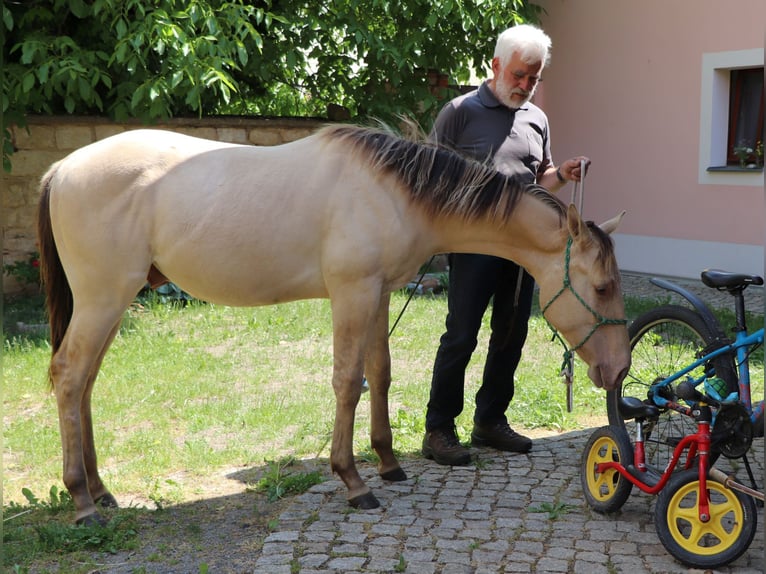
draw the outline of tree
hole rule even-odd
[[[147,121],[194,114],[325,115],[329,103],[343,106],[358,118],[374,116],[387,121],[399,115],[411,116],[427,126],[440,99],[428,85],[427,71],[433,69],[449,76],[453,82],[466,82],[472,69],[479,69],[489,59],[498,32],[510,25],[536,19],[541,9],[525,0],[256,0],[154,0],[31,0],[27,2],[6,2],[3,7],[3,96],[4,128],[11,123],[22,124],[25,114],[100,114],[120,120],[133,117]]]

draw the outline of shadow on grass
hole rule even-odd
[[[376,514],[388,512],[396,500],[404,491],[423,499],[439,495],[423,482],[424,476],[437,475],[448,484],[452,472],[465,477],[466,472],[476,475],[476,481],[480,484],[484,472],[496,482],[498,471],[507,467],[506,457],[523,467],[528,465],[527,455],[506,455],[487,449],[472,449],[474,459],[471,465],[455,470],[422,458],[418,451],[396,453],[409,480],[401,482],[385,482],[378,476],[375,455],[369,450],[362,451],[357,458],[357,469],[382,503],[382,510],[362,511],[349,508],[346,499],[346,488],[337,476],[331,475],[329,458],[275,461],[195,478],[200,491],[199,498],[178,503],[153,497],[153,504],[138,504],[116,491],[122,509],[103,509],[103,515],[111,521],[120,520],[118,528],[133,530],[133,537],[122,533],[121,546],[105,548],[97,543],[94,548],[69,552],[66,546],[44,550],[31,551],[28,537],[40,537],[44,523],[55,523],[54,529],[72,529],[73,512],[71,508],[52,515],[41,510],[18,519],[26,524],[27,532],[6,537],[6,571],[12,572],[15,562],[23,565],[18,572],[70,572],[76,574],[99,571],[117,574],[152,572],[167,574],[205,572],[249,572],[261,556],[264,543],[270,535],[287,539],[315,522],[321,522],[330,516]],[[276,481],[275,465],[282,464],[282,479],[290,476],[309,477],[305,493],[290,492],[278,500],[269,495],[269,487]],[[553,440],[560,440],[568,433],[564,433]],[[302,549],[295,546],[296,557]],[[333,537],[343,535],[334,531]]]

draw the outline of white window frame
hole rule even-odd
[[[730,73],[733,69],[760,67],[764,66],[764,48],[757,49],[708,53],[703,53],[702,58],[700,129],[699,166],[699,183],[711,185],[735,185],[764,187],[764,170],[740,171],[708,171],[710,167],[726,166],[729,119]]]

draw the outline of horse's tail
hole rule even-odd
[[[50,201],[51,181],[58,168],[57,164],[48,170],[41,180],[37,223],[40,258],[40,274],[46,298],[46,305],[49,322],[52,353],[55,354],[60,347],[71,318],[73,309],[73,299],[72,292],[61,262],[52,230],[50,214]]]

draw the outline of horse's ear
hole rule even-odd
[[[573,239],[580,237],[582,233],[586,230],[585,225],[580,216],[574,204],[569,203],[567,211],[567,225],[569,233]]]
[[[622,219],[626,213],[624,210],[611,219],[599,225],[602,230],[608,234],[612,234],[618,227]]]

